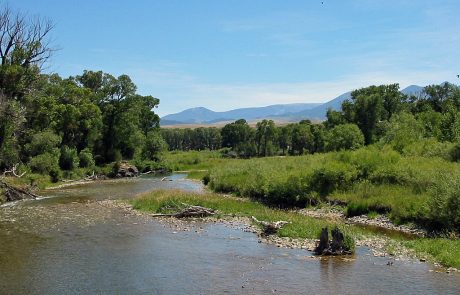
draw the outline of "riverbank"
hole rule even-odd
[[[427,238],[405,239],[401,237],[390,237],[373,232],[361,227],[346,224],[338,220],[331,220],[306,216],[297,212],[269,208],[257,202],[235,198],[223,198],[219,195],[210,193],[196,194],[179,191],[156,191],[144,194],[130,201],[132,208],[145,214],[160,213],[177,208],[179,204],[197,205],[218,210],[219,214],[216,218],[221,221],[231,216],[246,224],[252,224],[249,217],[253,216],[260,220],[273,222],[281,220],[291,222],[278,231],[277,235],[261,238],[259,241],[277,245],[279,247],[298,248],[312,250],[322,228],[337,226],[355,239],[357,245],[370,247],[374,256],[387,257],[391,260],[414,258],[435,263],[440,263],[446,267],[452,267],[447,271],[456,271],[453,267],[460,268],[460,241],[455,239],[431,239]],[[178,225],[182,222],[168,217],[167,221]],[[256,233],[260,234],[260,229],[256,229]]]

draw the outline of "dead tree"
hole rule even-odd
[[[50,33],[54,27],[51,21],[38,17],[29,17],[23,13],[12,11],[8,6],[4,6],[0,13],[0,57],[2,65],[13,64],[17,64],[27,68],[32,65],[42,66],[44,62],[48,59],[55,50],[51,46]]]
[[[23,174],[18,175],[16,170],[18,165],[20,164],[18,163],[14,165],[13,166],[10,170],[5,170],[3,173],[4,178],[7,174],[8,174],[12,175],[18,178],[20,178],[26,174],[26,172],[21,173]]]
[[[4,191],[4,195],[6,196],[6,200],[7,202],[20,200],[25,199],[35,199],[40,198],[40,196],[28,191],[21,188],[15,187],[11,185],[8,184],[1,179],[0,180],[0,186]]]

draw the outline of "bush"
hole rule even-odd
[[[358,175],[358,171],[355,166],[346,163],[331,161],[319,169],[314,170],[310,185],[311,189],[319,193],[323,197],[328,195],[337,189],[346,189],[350,187],[355,180],[357,180]]]
[[[25,149],[30,156],[36,156],[41,154],[48,153],[52,152],[54,148],[58,147],[61,141],[61,137],[51,131],[42,131],[44,132],[39,132],[33,135],[30,143],[26,145]]]
[[[79,167],[84,168],[92,167],[95,165],[95,161],[91,152],[88,148],[86,148],[79,152]]]
[[[389,124],[386,130],[385,134],[381,140],[385,143],[390,144],[393,148],[399,152],[403,153],[406,147],[419,141],[423,138],[424,130],[422,123],[416,120],[412,114],[402,112],[393,116],[390,120]]]
[[[167,150],[167,145],[165,141],[162,137],[160,133],[156,131],[151,131],[147,134],[142,152],[142,157],[147,160],[158,160],[159,158],[159,154],[166,150]]]
[[[457,143],[456,145],[451,148],[450,152],[450,156],[451,160],[455,162],[459,162],[460,160],[460,143]]]
[[[105,164],[105,158],[101,155],[95,155],[94,158],[95,163],[97,166],[101,166]]]
[[[351,150],[356,150],[364,145],[364,135],[356,124],[342,124],[336,126],[329,131],[326,135],[325,142],[325,151]]]
[[[76,149],[67,147],[68,146],[63,146],[61,149],[61,154],[59,160],[59,165],[62,170],[72,170],[78,167],[80,160],[77,153]]]
[[[456,176],[447,176],[445,175],[440,178],[430,191],[432,196],[428,203],[429,214],[433,222],[437,223],[444,228],[452,230],[460,231],[460,177]]]
[[[49,173],[52,182],[55,183],[62,179],[62,172],[56,167],[57,168],[53,168]]]
[[[345,212],[347,217],[359,216],[370,212],[368,205],[363,203],[364,202],[352,202],[347,205],[346,212]]]
[[[32,171],[32,172],[36,172],[42,174],[48,174],[52,171],[59,170],[59,154],[56,150],[54,153],[46,153],[38,155],[34,157],[30,160],[29,165]]]
[[[116,149],[112,149],[108,151],[106,156],[104,160],[104,161],[108,163],[111,162],[117,162],[122,160],[122,155],[120,151],[121,150]]]

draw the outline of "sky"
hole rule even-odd
[[[16,0],[6,2],[11,8],[50,19],[55,25],[52,35],[57,50],[45,70],[65,77],[80,74],[85,70],[101,70],[116,76],[123,74],[129,75],[142,95],[151,95],[160,99],[160,106],[156,110],[160,116],[181,111],[187,108],[202,106],[218,111],[238,108],[290,103],[326,102],[347,91],[371,85],[399,83],[402,88],[413,84],[422,86],[447,81],[460,84],[456,75],[460,73],[460,6],[457,0],[434,1],[414,0],[327,0],[321,1],[307,0],[161,0]]]

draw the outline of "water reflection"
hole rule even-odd
[[[258,243],[255,235],[218,224],[190,223],[190,231],[178,231],[151,219],[135,215],[126,215],[119,209],[105,206],[100,200],[108,198],[128,198],[152,188],[186,188],[196,191],[203,190],[199,183],[188,181],[181,175],[174,177],[174,181],[166,182],[151,177],[112,182],[93,183],[87,186],[73,187],[48,192],[53,198],[36,202],[26,202],[13,208],[0,208],[0,294],[245,294],[402,294],[457,294],[460,287],[460,276],[456,274],[440,274],[429,272],[429,266],[423,263],[396,261],[392,267],[386,265],[388,258],[373,258],[367,248],[359,248],[353,260],[345,261],[339,258],[317,259],[310,258],[311,253],[304,250],[285,249]]]

